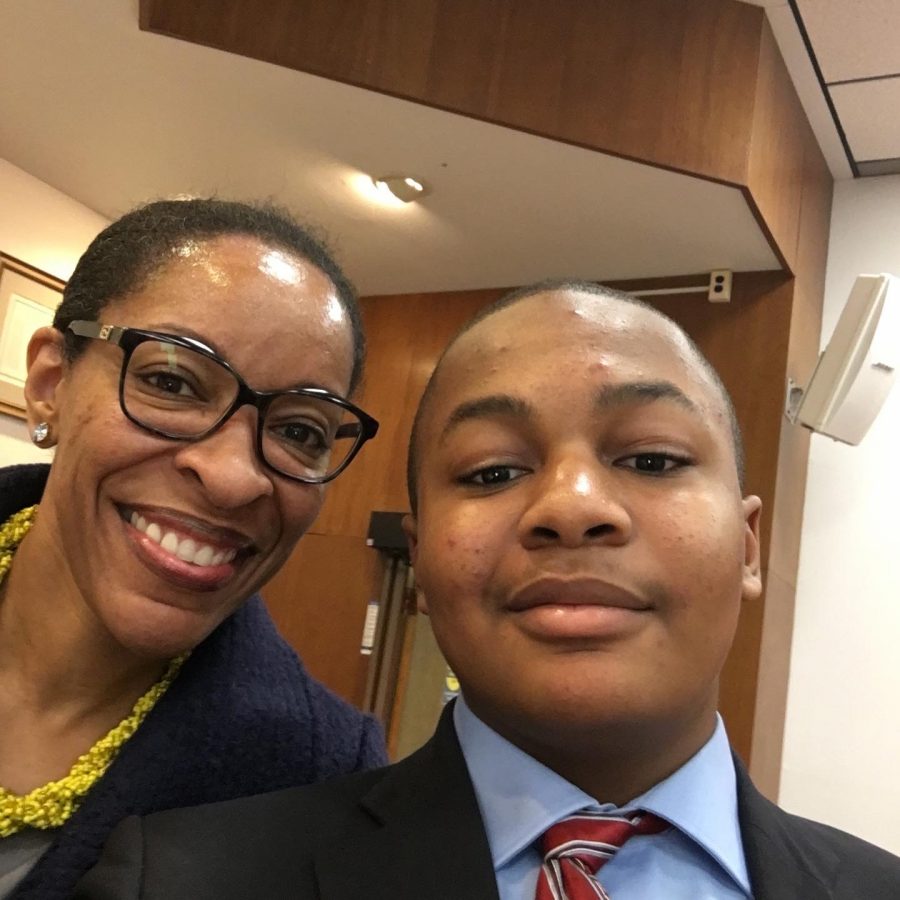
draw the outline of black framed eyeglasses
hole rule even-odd
[[[268,468],[297,481],[317,484],[332,480],[349,465],[364,443],[376,435],[379,422],[346,399],[322,388],[308,387],[272,392],[258,392],[249,387],[237,371],[202,342],[186,337],[77,319],[68,325],[69,332],[80,338],[103,340],[120,347],[124,354],[119,383],[119,400],[123,414],[136,425],[153,434],[173,440],[200,441],[215,432],[241,407],[248,404],[258,409],[256,447],[260,459]]]

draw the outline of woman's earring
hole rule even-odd
[[[45,422],[41,422],[33,429],[32,436],[33,442],[37,445],[41,445],[48,437],[50,433],[50,428],[49,424]]]

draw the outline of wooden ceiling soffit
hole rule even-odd
[[[780,260],[792,270],[797,243],[806,158],[820,154],[760,8],[732,0],[605,0],[599,3],[570,0],[335,0],[140,0],[140,24],[144,30],[216,48],[558,140],[741,188]]]

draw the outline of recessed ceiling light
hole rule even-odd
[[[425,182],[410,176],[394,175],[373,178],[373,182],[378,192],[388,192],[398,199],[406,203],[420,199],[431,191],[429,187]]]

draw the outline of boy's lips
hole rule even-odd
[[[593,576],[560,577],[556,576],[542,576],[513,591],[507,605],[508,609],[515,612],[523,611],[542,606],[594,606],[642,612],[653,608],[653,604],[624,588]]]
[[[515,616],[520,628],[532,637],[541,641],[607,641],[626,636],[642,628],[647,621],[646,614],[653,610],[653,605],[635,594],[621,587],[593,577],[577,578],[541,577],[514,592],[505,608]]]

